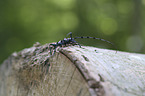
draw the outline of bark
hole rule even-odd
[[[48,47],[49,43],[41,46],[39,44],[35,44],[33,47],[22,50],[23,51],[13,53],[8,59],[4,61],[0,68],[0,96],[145,96],[145,55],[141,54],[123,52],[110,50],[105,49],[101,49],[93,47],[83,46],[80,48],[77,46],[70,46],[63,48],[58,48],[58,52],[54,56],[50,56]]]

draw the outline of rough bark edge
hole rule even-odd
[[[88,70],[86,70],[86,69],[80,61],[78,61],[76,57],[71,57],[73,56],[68,54],[72,52],[70,51],[68,51],[61,49],[59,52],[63,54],[65,56],[72,62],[73,62],[73,63],[79,71],[86,81],[88,83],[89,89],[91,96],[105,96],[105,91],[101,83],[99,82],[104,82],[103,77],[102,78],[100,74],[98,74],[98,77],[101,78],[97,80],[99,81],[97,81],[89,75]]]

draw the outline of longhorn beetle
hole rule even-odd
[[[68,45],[79,45],[80,49],[81,47],[81,45],[74,40],[77,39],[82,39],[86,38],[91,39],[95,39],[99,40],[104,41],[114,46],[114,44],[109,41],[99,38],[86,36],[78,37],[76,37],[72,38],[72,32],[69,32],[67,35],[67,36],[70,35],[70,38],[64,38],[64,39],[59,41],[56,43],[51,43],[49,46],[51,56],[52,54],[53,56],[55,54],[57,46],[58,47],[60,47]],[[52,47],[53,49],[53,54],[52,53]],[[116,48],[115,47],[115,49],[116,49]]]

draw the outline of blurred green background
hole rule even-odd
[[[42,44],[54,42],[58,41],[66,37],[66,33],[73,32],[73,36],[90,36],[102,38],[108,40],[112,42],[117,46],[118,50],[130,52],[145,53],[145,0],[0,0],[0,64],[5,59],[11,54],[16,51],[17,52],[25,48],[31,47],[34,43],[38,41]],[[105,42],[101,42],[97,40],[87,40],[89,39],[82,40],[78,39],[77,41],[82,44],[86,45],[99,47],[104,48],[113,49],[113,47]]]

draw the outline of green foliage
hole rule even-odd
[[[103,38],[112,42],[116,45],[119,50],[134,52],[138,52],[145,53],[145,44],[144,46],[145,30],[144,26],[145,24],[145,20],[144,18],[145,14],[144,10],[145,4],[145,0],[140,1],[136,0],[79,0],[0,0],[0,58],[0,63],[9,56],[12,52],[21,50],[27,47],[31,47],[37,41],[43,44],[48,43],[59,41],[59,40],[64,38],[68,32],[72,31],[74,36],[92,36],[96,37]],[[81,44],[89,45],[106,48],[112,48],[111,46],[103,42],[98,41],[94,40],[80,40]]]

